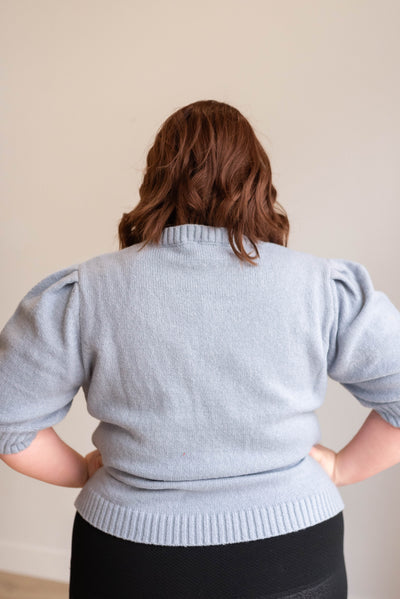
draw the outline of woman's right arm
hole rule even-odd
[[[337,453],[317,445],[311,453],[320,463],[338,486],[349,485],[366,479],[400,462],[400,312],[384,292],[375,288],[367,268],[359,262],[344,259],[334,258],[328,260],[332,310],[327,358],[327,373],[330,378],[338,382],[363,406],[371,410],[361,428],[350,442]]]
[[[337,453],[322,445],[318,444],[312,448],[310,453],[323,467],[337,486],[343,486],[357,483],[393,466],[400,463],[400,428],[390,424],[379,415],[375,410],[371,410],[361,428],[348,444]]]
[[[379,415],[375,410],[371,410],[361,428],[348,444],[337,453],[336,462],[336,483],[339,487],[359,482],[393,466],[400,463],[400,428],[390,424]]]

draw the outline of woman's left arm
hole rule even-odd
[[[95,471],[92,458],[100,455],[97,450],[84,457],[64,442],[51,427],[38,432],[35,438],[29,446],[18,453],[10,454],[0,454],[0,458],[11,468],[21,473],[44,482],[65,487],[81,488]]]

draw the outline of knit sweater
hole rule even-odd
[[[164,227],[160,244],[136,245],[96,256],[48,275],[27,292],[0,333],[0,453],[17,453],[30,445],[38,432],[63,420],[81,386],[89,414],[100,422],[92,434],[93,445],[101,451],[103,464],[79,491],[73,505],[85,520],[106,533],[136,542],[161,545],[214,545],[254,540],[294,532],[332,517],[345,507],[337,486],[308,451],[322,439],[316,411],[324,401],[328,376],[342,384],[363,407],[374,409],[391,424],[400,428],[400,313],[384,292],[375,289],[365,265],[341,258],[325,258],[269,242],[258,242],[257,267],[240,261],[229,244],[227,228],[197,224]],[[255,255],[249,240],[244,238],[245,248]]]

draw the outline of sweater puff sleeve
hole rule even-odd
[[[328,376],[342,385],[364,406],[372,409],[379,413],[387,422],[396,427],[400,427],[400,313],[384,292],[375,289],[367,268],[358,262],[342,259],[328,258],[333,315],[327,358],[328,366]]]
[[[15,454],[30,445],[39,431],[52,426],[62,420],[70,409],[73,399],[84,380],[84,372],[81,353],[79,319],[79,265],[75,264],[48,275],[40,281],[22,298],[13,314],[0,332],[0,454]]]

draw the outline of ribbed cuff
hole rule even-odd
[[[394,402],[390,404],[386,404],[383,406],[374,406],[374,410],[379,413],[382,417],[384,419],[389,423],[395,427],[400,428],[400,401],[398,402]]]
[[[6,432],[0,431],[0,454],[12,454],[17,453],[28,447],[32,442],[36,436],[39,431],[11,432]]]

